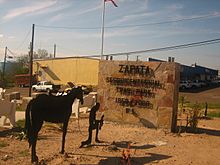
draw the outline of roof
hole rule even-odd
[[[81,57],[78,56],[74,56],[76,57],[58,57],[54,58],[42,59],[35,59],[32,61],[43,61],[48,60],[46,61],[51,60],[55,60],[68,59],[84,59],[95,60],[99,61],[100,60],[95,58],[89,57],[85,57],[79,56]]]
[[[197,65],[193,66],[181,65],[181,70],[182,74],[187,75],[198,74],[202,74],[217,75],[218,73],[218,71],[216,70],[201,66]]]
[[[19,74],[15,75],[15,77],[16,77],[29,76],[31,75],[29,74]]]

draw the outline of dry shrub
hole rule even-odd
[[[189,116],[189,124],[190,126],[193,130],[197,128],[198,124],[199,116],[200,118],[201,105],[197,103],[195,103],[189,113],[190,113]]]

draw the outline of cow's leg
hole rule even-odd
[[[62,141],[62,145],[61,152],[59,153],[64,154],[65,141],[65,137],[67,132],[68,121],[69,119],[65,121],[64,120],[63,127],[63,132]]]
[[[16,103],[13,103],[13,105],[11,111],[10,117],[10,121],[13,127],[17,126],[16,125]]]
[[[93,126],[91,124],[88,129],[89,134],[87,142],[87,146],[89,144],[91,144],[92,140],[92,136]]]
[[[15,118],[14,114],[13,116],[10,116],[9,119],[12,126],[13,127],[17,126],[16,125]]]
[[[36,154],[36,147],[37,137],[37,133],[33,133],[32,142],[31,156],[31,162],[33,163],[34,162],[38,162],[38,158]]]
[[[101,143],[100,142],[98,138],[99,128],[99,123],[97,122],[95,126],[96,127],[96,131],[95,140],[97,143]]]
[[[11,114],[10,112],[8,119],[9,117],[10,123],[14,128],[16,126],[15,113],[15,111],[11,111]]]
[[[33,122],[33,129],[32,127],[33,131],[32,144],[32,151],[31,156],[32,154],[32,160],[30,161],[34,162],[38,162],[38,158],[36,152],[36,145],[37,141],[38,133],[40,130],[42,126],[43,122],[44,121],[37,121],[37,123],[35,122]]]
[[[3,126],[7,124],[6,123],[8,116],[4,116],[3,122]]]

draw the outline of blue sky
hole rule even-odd
[[[144,50],[200,41],[218,38],[220,38],[220,0],[126,0],[115,0],[118,6],[116,9],[111,2],[106,2],[105,25],[104,54]],[[53,45],[57,44],[57,57],[87,55],[96,55],[100,54],[101,44],[102,6],[102,0],[0,0],[0,60],[2,61],[4,54],[5,45],[18,56],[27,53],[29,44],[31,40],[31,32],[32,24],[36,24],[34,50],[41,49],[46,49],[49,53],[53,53]],[[149,57],[157,58],[166,60],[170,56],[174,57],[177,62],[188,65],[195,63],[211,68],[220,69],[220,43],[212,45],[168,51],[138,54],[140,60],[145,60]],[[144,26],[126,26],[129,25],[149,24],[153,23],[183,19],[197,18],[199,17],[205,17],[205,18],[162,24],[156,24]],[[41,26],[64,27],[75,27],[75,29],[61,28],[46,28]],[[109,28],[107,27],[124,26],[123,28]],[[137,55],[135,55],[128,58],[135,60]],[[118,58],[123,59],[127,58],[123,56]]]

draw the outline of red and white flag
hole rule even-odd
[[[111,1],[115,7],[118,7],[116,3],[115,4],[114,0],[103,0],[106,2]]]

